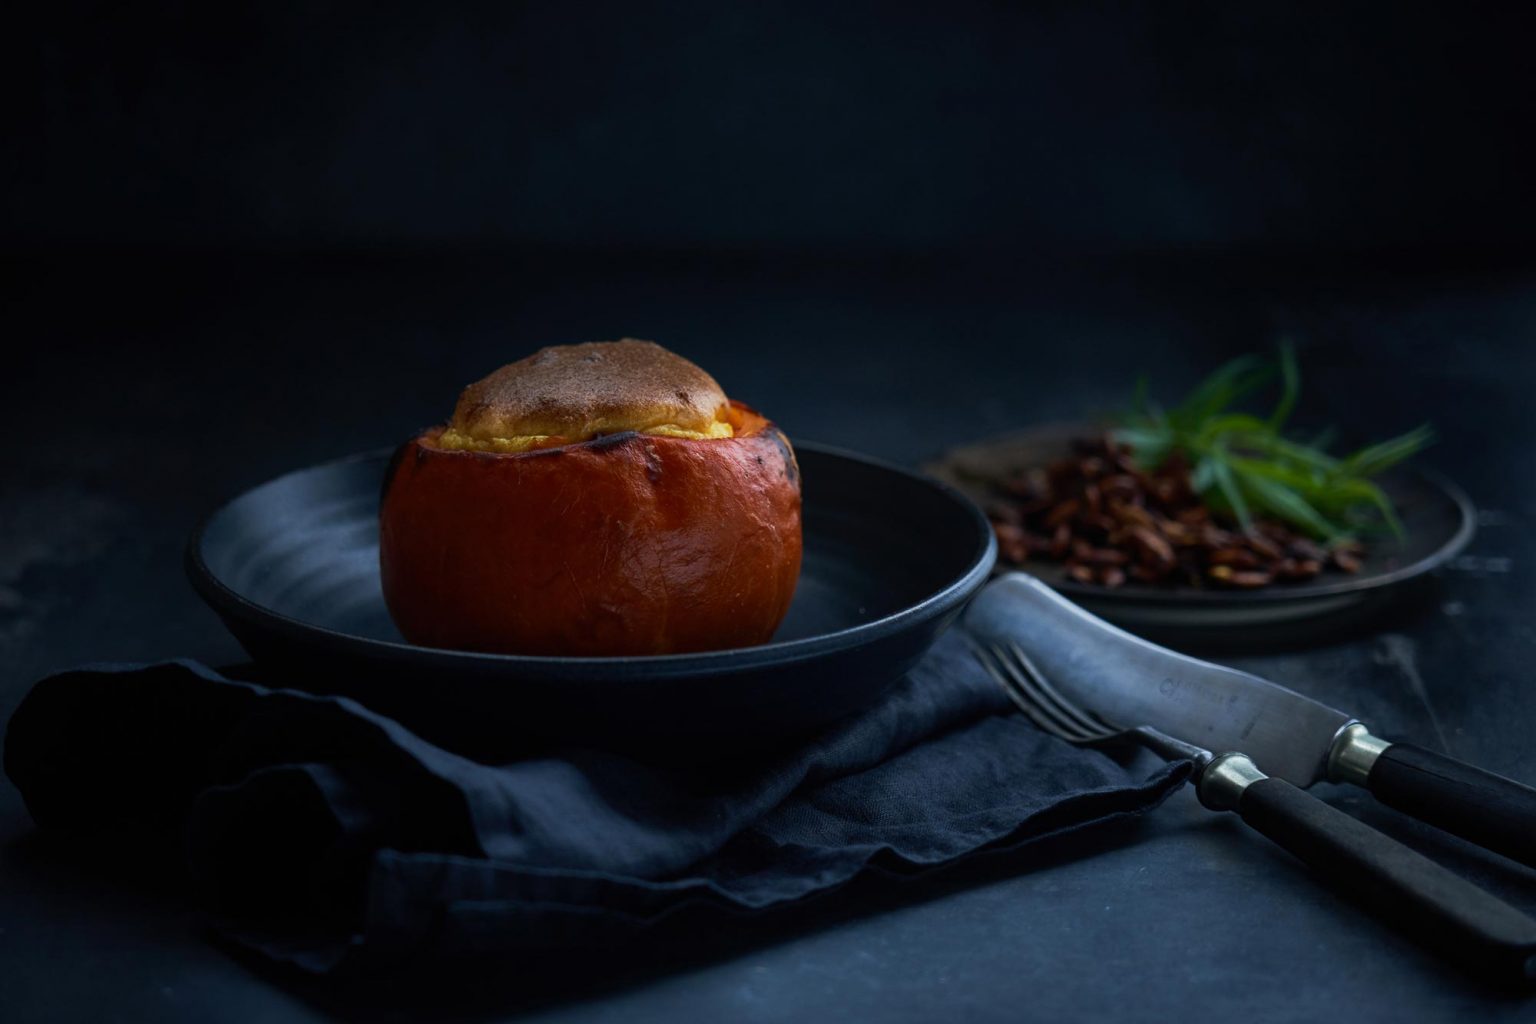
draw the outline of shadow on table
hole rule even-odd
[[[693,971],[805,934],[894,911],[971,887],[1093,856],[1134,843],[1146,825],[1141,819],[1111,822],[1036,841],[1022,850],[985,852],[950,867],[922,872],[880,870],[861,876],[842,889],[793,906],[756,914],[727,913],[706,905],[687,908],[620,941],[545,953],[518,952],[423,966],[388,978],[366,975],[318,978],[279,966],[239,948],[229,951],[258,974],[341,1019],[364,1021],[395,1020],[476,1021],[536,1008],[600,997],[668,975]]]
[[[1092,857],[1145,840],[1151,835],[1202,830],[1215,841],[1241,844],[1240,857],[1255,857],[1304,886],[1319,884],[1299,862],[1228,815],[1213,816],[1191,803],[1188,812],[1110,823],[1037,842],[1021,850],[986,852],[956,866],[918,874],[886,872],[863,876],[835,894],[767,914],[728,917],[708,910],[682,915],[634,936],[629,942],[542,955],[512,954],[426,968],[386,979],[370,976],[319,979],[284,969],[239,950],[234,954],[254,971],[339,1019],[361,1021],[430,1019],[468,1022],[603,997],[667,975],[702,969],[805,934],[893,912],[966,889]],[[1360,816],[1375,823],[1396,818],[1396,836],[1528,911],[1536,912],[1536,872],[1374,806]],[[1380,941],[1393,947],[1416,973],[1438,977],[1448,986],[1521,1003],[1531,996],[1528,987],[1510,989],[1481,982],[1361,912],[1340,892],[1339,926],[1381,930]],[[1023,946],[1016,951],[1021,959],[1050,955],[1050,950]]]
[[[1132,844],[1147,828],[1145,820],[1131,818],[1036,841],[1024,849],[977,854],[958,865],[920,873],[886,870],[864,875],[839,891],[793,906],[759,914],[728,914],[712,907],[690,908],[618,941],[548,952],[516,952],[426,963],[398,971],[317,976],[268,960],[211,931],[207,936],[253,973],[339,1020],[394,1020],[477,1021],[547,1006],[577,1002],[630,988],[663,976],[695,970],[801,935],[907,907],[967,888],[1095,855]],[[183,921],[191,908],[184,878],[171,857],[156,856],[154,843],[137,844],[128,836],[113,857],[103,857],[100,846],[37,830],[0,849],[5,870],[24,885],[87,891],[91,905],[122,906],[135,916],[159,911]]]
[[[551,952],[516,952],[421,965],[396,972],[317,977],[270,961],[210,932],[208,937],[254,974],[334,1018],[347,1021],[435,1020],[472,1022],[603,997],[670,975],[695,971],[807,934],[886,914],[970,888],[1092,857],[1160,835],[1201,831],[1214,842],[1240,844],[1233,856],[1258,860],[1308,886],[1305,867],[1230,816],[1212,816],[1191,802],[1182,810],[1171,801],[1157,816],[1119,821],[1036,841],[1022,850],[983,852],[956,866],[916,874],[892,870],[862,876],[838,892],[771,913],[729,916],[711,908],[690,909],[620,941]],[[34,831],[0,850],[5,870],[25,885],[83,889],[90,904],[120,904],[134,915],[162,910],[182,927],[191,906],[178,867],[125,835],[113,858],[103,858],[99,845],[77,843],[64,836]],[[1528,911],[1536,913],[1536,872],[1423,826],[1349,791],[1323,787],[1319,794]],[[1339,901],[1339,927],[1375,928],[1413,970],[1460,990],[1472,986],[1484,996],[1498,994],[1358,912],[1343,898]],[[1148,870],[1159,870],[1158,853],[1175,847],[1154,845]],[[1021,947],[1021,959],[1049,952]]]

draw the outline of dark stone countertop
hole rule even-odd
[[[9,439],[0,476],[0,716],[7,717],[35,677],[82,661],[186,655],[221,664],[241,654],[182,578],[181,545],[197,517],[215,502],[290,468],[390,442],[444,415],[463,383],[542,343],[628,335],[656,338],[702,363],[733,393],[770,412],[791,433],[914,464],[964,440],[1119,404],[1142,369],[1162,394],[1175,394],[1223,357],[1291,332],[1302,344],[1305,413],[1359,437],[1433,421],[1442,439],[1425,461],[1453,475],[1477,501],[1481,529],[1466,555],[1371,630],[1306,649],[1262,649],[1229,660],[1352,710],[1383,734],[1415,740],[1528,782],[1536,782],[1536,588],[1530,394],[1536,375],[1536,276],[1363,275],[1357,267],[1271,273],[1194,264],[1142,273],[1121,269],[965,273],[945,268],[669,264],[651,267],[460,259],[437,261],[54,262],[11,268],[7,336],[13,347],[0,412]],[[0,1019],[25,1020],[292,1020],[429,1016],[436,1019],[683,1020],[1169,1019],[1185,1014],[1259,1022],[1327,1019],[1536,1020],[1536,1000],[1494,992],[1446,967],[1321,887],[1281,851],[1182,793],[1134,831],[965,868],[918,884],[858,887],[831,903],[674,954],[605,959],[528,991],[511,963],[507,978],[427,992],[381,983],[369,992],[306,983],[236,958],[212,944],[173,877],[101,870],[92,855],[35,831],[13,787],[0,784]],[[1418,826],[1355,792],[1323,786],[1322,795],[1536,912],[1536,874]]]

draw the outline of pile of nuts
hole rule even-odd
[[[1358,572],[1364,552],[1358,542],[1346,541],[1325,547],[1279,522],[1259,519],[1248,532],[1218,518],[1192,489],[1188,463],[1176,452],[1151,473],[1134,463],[1130,449],[1107,438],[1074,442],[1074,457],[1019,473],[995,486],[997,497],[988,507],[1003,562],[1018,565],[1037,558],[1064,563],[1072,580],[1117,588],[1129,580],[1152,584],[1248,589],[1311,579],[1325,571]]]

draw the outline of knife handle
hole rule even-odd
[[[1527,865],[1536,866],[1536,789],[1413,744],[1391,743],[1376,758],[1365,781],[1371,793],[1387,805]]]
[[[1247,824],[1291,853],[1351,896],[1361,901],[1423,943],[1481,973],[1506,981],[1530,982],[1536,979],[1536,920],[1451,871],[1281,779],[1263,776],[1243,754],[1218,757],[1200,776],[1200,799],[1215,809],[1235,810]]]

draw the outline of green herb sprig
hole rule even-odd
[[[1401,538],[1402,527],[1390,500],[1370,478],[1422,450],[1434,437],[1428,424],[1339,458],[1326,453],[1327,437],[1305,442],[1287,438],[1281,433],[1296,405],[1300,389],[1300,375],[1293,347],[1283,343],[1275,361],[1249,355],[1234,359],[1207,376],[1177,405],[1165,411],[1148,400],[1145,377],[1139,382],[1131,413],[1112,435],[1116,441],[1130,446],[1139,463],[1152,470],[1178,452],[1190,463],[1192,488],[1213,508],[1228,513],[1247,531],[1257,517],[1274,517],[1319,538],[1337,542],[1382,525]],[[1279,376],[1281,390],[1276,404],[1266,418],[1232,408]]]

